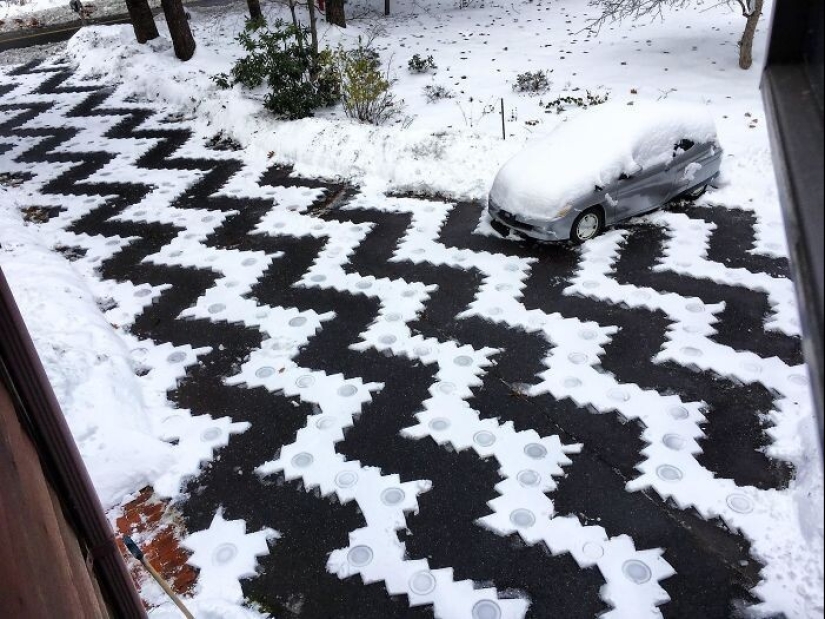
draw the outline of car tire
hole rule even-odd
[[[509,237],[510,230],[507,226],[500,222],[493,219],[491,219],[490,224],[493,230],[501,236],[505,238]]]
[[[570,234],[570,239],[572,243],[578,245],[597,237],[603,231],[605,220],[603,210],[599,207],[593,207],[583,212],[577,217],[572,226]]]

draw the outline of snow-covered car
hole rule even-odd
[[[632,106],[608,104],[583,112],[572,120],[563,123],[544,138],[517,154],[500,169],[489,194],[488,209],[493,228],[505,237],[511,229],[521,236],[546,241],[569,241],[580,243],[598,236],[606,227],[655,209],[677,197],[695,198],[701,195],[719,174],[722,154],[712,117],[703,107],[669,102],[640,102]]]

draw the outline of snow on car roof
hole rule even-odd
[[[705,107],[681,103],[649,101],[630,106],[610,103],[586,111],[566,122],[510,159],[499,171],[490,194],[492,200],[508,211],[534,217],[551,217],[569,203],[617,180],[622,173],[630,175],[656,164],[666,162],[671,156],[675,145],[683,139],[704,143],[716,140],[715,123]]]

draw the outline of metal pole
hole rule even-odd
[[[501,98],[501,111],[502,133],[502,137],[506,142],[506,134],[505,115],[504,100],[505,99]]]

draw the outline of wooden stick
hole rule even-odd
[[[151,566],[145,558],[141,562],[142,564],[166,593],[177,607],[178,607],[187,619],[194,619],[194,617],[188,610],[180,599],[171,588],[170,586],[152,566]]]
[[[148,563],[143,552],[129,536],[124,535],[123,540],[125,545],[129,551],[144,567],[170,598],[174,604],[178,607],[187,619],[195,619],[169,585],[157,571]]]

